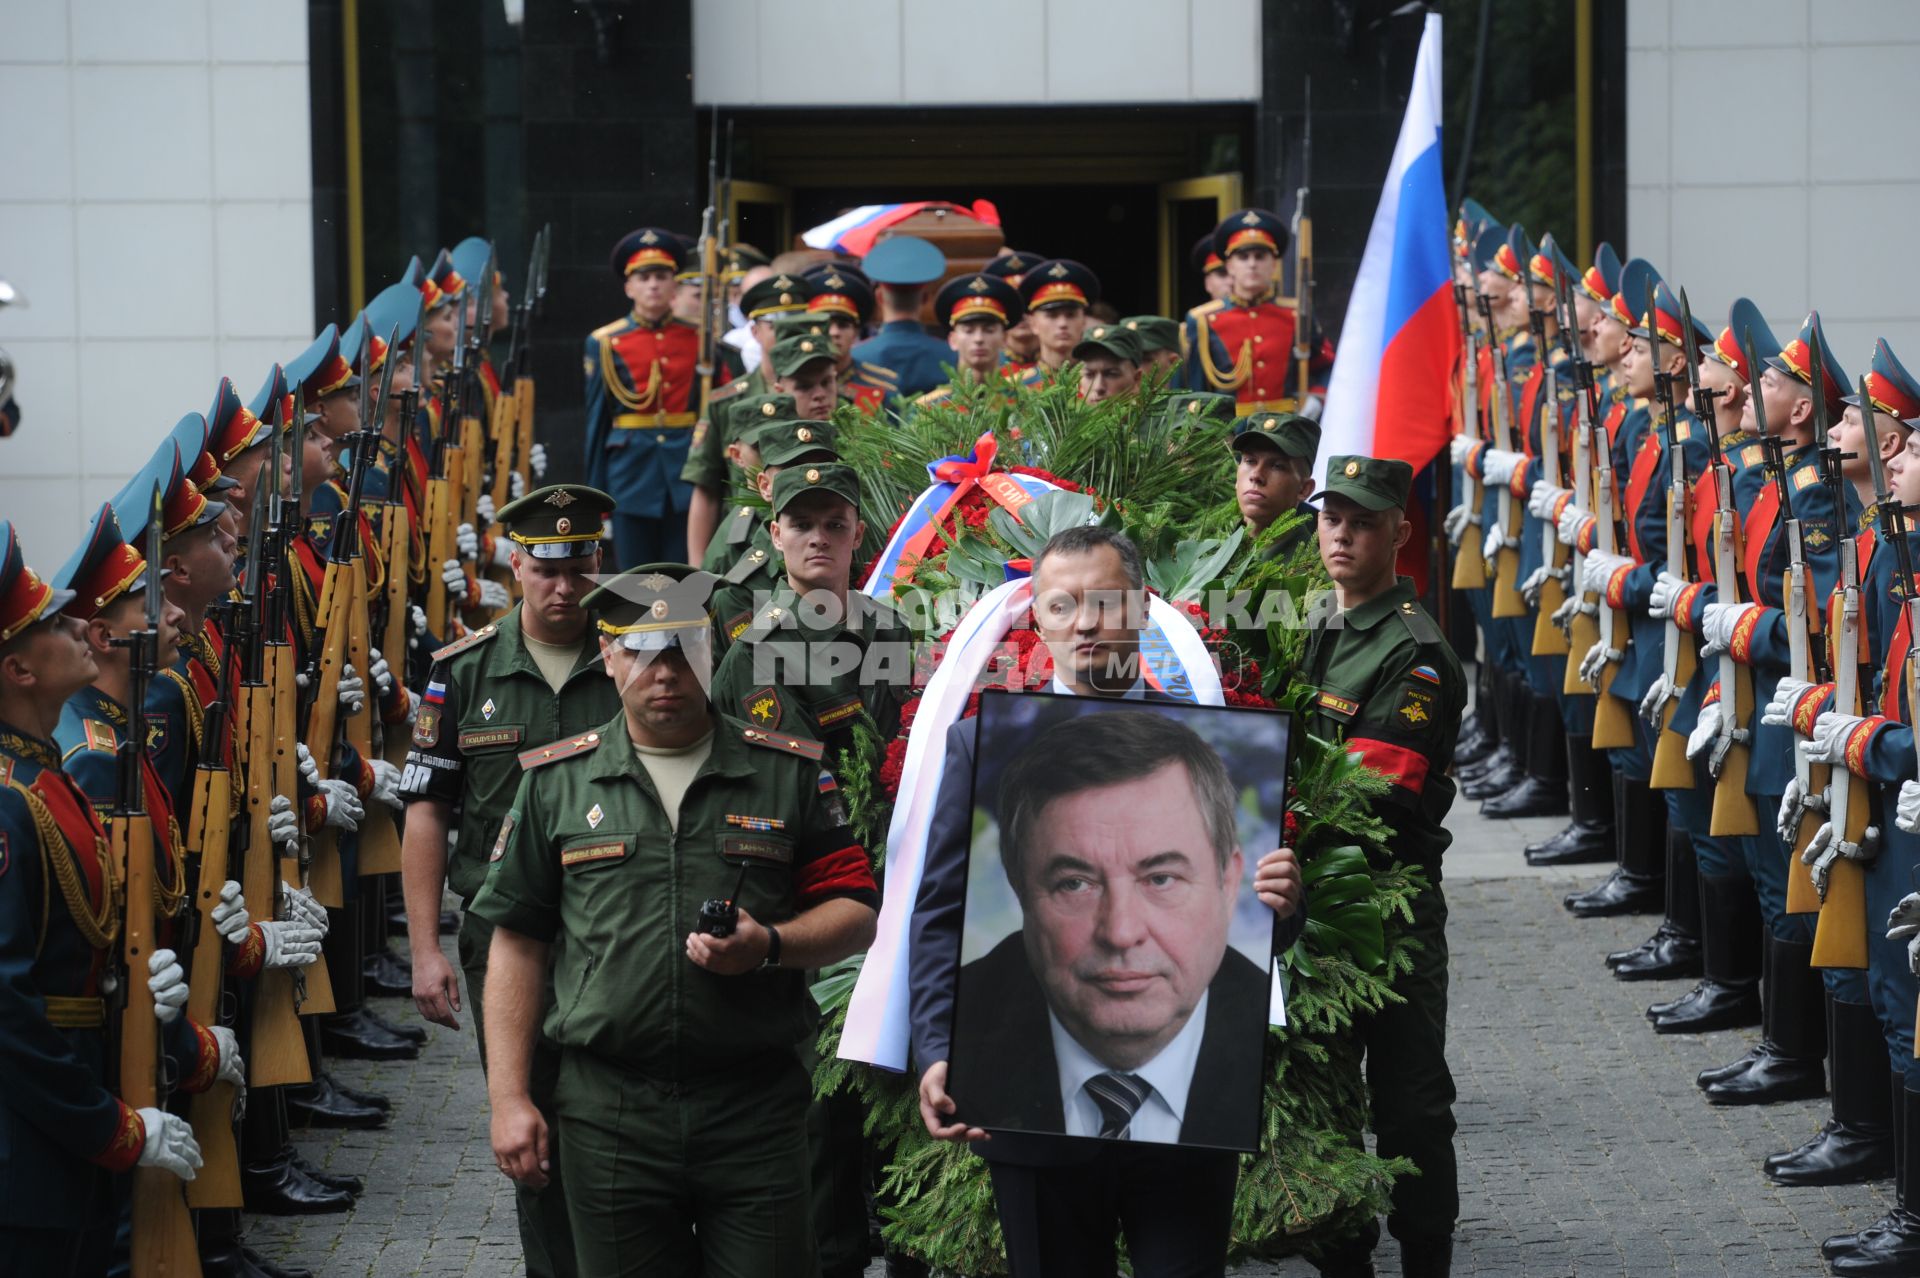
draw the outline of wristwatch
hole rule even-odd
[[[781,954],[781,938],[777,928],[769,925],[764,928],[768,938],[768,948],[761,967],[765,969],[778,967]]]

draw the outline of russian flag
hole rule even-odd
[[[997,209],[989,200],[975,200],[970,208],[943,201],[927,201],[859,206],[803,233],[802,241],[812,248],[835,250],[854,257],[864,257],[872,248],[881,232],[924,210],[943,208],[969,215],[982,222],[996,226],[1000,224]]]
[[[1446,446],[1450,433],[1449,377],[1460,337],[1451,290],[1449,224],[1441,165],[1441,17],[1427,15],[1405,114],[1345,317],[1324,410],[1316,483],[1324,484],[1326,458],[1343,454],[1404,459],[1419,472]]]

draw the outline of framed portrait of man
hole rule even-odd
[[[1290,721],[1283,712],[1171,702],[989,692],[981,697],[972,791],[973,819],[948,1083],[962,1121],[985,1129],[1254,1151],[1258,1143],[1275,919],[1252,890],[1255,863],[1282,842]]]

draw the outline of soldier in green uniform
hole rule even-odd
[[[1141,315],[1124,318],[1119,322],[1121,326],[1135,333],[1140,339],[1144,358],[1143,373],[1157,372],[1177,379],[1182,357],[1180,325],[1168,318],[1156,315]]]
[[[599,728],[522,755],[525,776],[491,853],[493,864],[472,909],[495,926],[487,998],[492,1144],[501,1170],[520,1182],[543,1186],[557,1167],[571,1187],[571,1214],[582,1271],[598,1275],[778,1278],[816,1274],[805,1119],[812,1087],[800,1058],[818,1023],[804,974],[860,951],[874,935],[878,890],[817,742],[756,728],[715,710],[703,690],[710,673],[709,576],[684,565],[653,565],[614,577],[587,598],[621,710]],[[555,1155],[548,1121],[528,1092],[539,993],[551,952],[556,996],[544,1026],[562,1051],[555,1106],[564,1137]]]
[[[1104,324],[1091,327],[1072,349],[1071,359],[1079,365],[1080,398],[1090,404],[1133,394],[1138,389],[1144,356],[1139,335],[1121,326]]]
[[[1449,767],[1466,698],[1463,670],[1439,628],[1420,606],[1411,579],[1395,575],[1395,554],[1411,533],[1404,516],[1413,470],[1403,461],[1339,456],[1329,459],[1318,528],[1321,557],[1333,581],[1338,608],[1315,618],[1299,677],[1319,690],[1306,728],[1325,739],[1343,739],[1349,750],[1392,781],[1379,815],[1397,832],[1390,852],[1398,861],[1424,869],[1432,886],[1415,898],[1409,934],[1418,944],[1412,970],[1394,979],[1394,989],[1405,1001],[1387,1006],[1358,1028],[1366,1047],[1373,1122],[1382,1157],[1409,1157],[1421,1173],[1395,1183],[1388,1228],[1401,1243],[1405,1275],[1446,1274],[1458,1202],[1451,1105],[1456,1094],[1444,1053],[1447,986],[1446,907],[1440,884],[1441,855],[1452,837],[1441,825],[1456,792]],[[1363,1235],[1323,1263],[1323,1273],[1369,1273],[1377,1228],[1370,1223]]]
[[[1296,413],[1269,413],[1237,418],[1230,445],[1237,459],[1235,499],[1250,537],[1256,537],[1291,510],[1302,515],[1304,520],[1278,538],[1268,551],[1272,557],[1284,559],[1313,535],[1319,512],[1305,503],[1315,485],[1311,475],[1321,435],[1318,421]]]
[[[859,483],[853,468],[833,461],[783,465],[771,483],[772,549],[784,560],[784,573],[768,598],[750,600],[744,587],[734,586],[716,598],[715,614],[730,642],[714,674],[714,703],[759,727],[806,733],[836,752],[849,746],[863,709],[884,742],[898,732],[900,703],[911,684],[912,644],[910,631],[891,606],[849,587],[854,556],[865,532],[858,515]],[[751,614],[724,612],[745,601],[755,606]]]
[[[752,592],[773,589],[782,570],[766,516],[773,481],[784,467],[802,462],[841,461],[836,448],[837,430],[830,422],[793,419],[770,415],[766,422],[744,435],[736,447],[741,467],[755,499],[735,504],[715,544],[722,553],[710,552],[705,569],[723,574],[720,591],[733,610],[725,613],[716,602],[716,616],[750,613]],[[718,651],[722,653],[736,635],[723,635]]]
[[[715,406],[710,427],[696,439],[680,478],[702,490],[723,496],[737,512],[739,499],[752,491],[752,473],[743,461],[743,440],[771,421],[797,417],[792,397],[776,391],[733,399]],[[704,548],[695,548],[691,557],[709,571],[723,571],[737,551],[729,549],[730,515],[727,506],[717,506]],[[716,568],[715,559],[725,559],[725,563]]]
[[[619,699],[599,668],[600,656],[582,603],[599,567],[602,529],[613,500],[600,491],[577,484],[540,488],[500,509],[498,519],[514,549],[510,567],[522,588],[522,601],[504,617],[435,652],[400,789],[409,806],[402,847],[415,1002],[424,1018],[457,1030],[461,1001],[457,983],[440,947],[438,924],[445,887],[470,902],[485,879],[485,859],[520,781],[519,752],[588,730],[614,712]],[[538,1191],[522,1185],[516,1203],[529,1274],[569,1276],[577,1272],[565,1199],[557,1186]],[[485,1062],[484,992],[492,925],[469,909],[461,924],[457,947]],[[534,1049],[531,1088],[536,1103],[549,1108],[559,1054],[544,1041]]]

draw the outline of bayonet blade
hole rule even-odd
[[[161,562],[164,527],[164,496],[161,485],[157,481],[153,488],[152,500],[145,538],[145,551],[147,563],[147,583],[145,593],[145,620],[147,629],[157,634],[160,625],[162,602]]]
[[[291,505],[293,517],[298,520],[302,515],[302,500],[304,492],[304,452],[307,429],[303,386],[295,392],[293,417],[289,442],[291,457],[288,480],[288,501]]]

